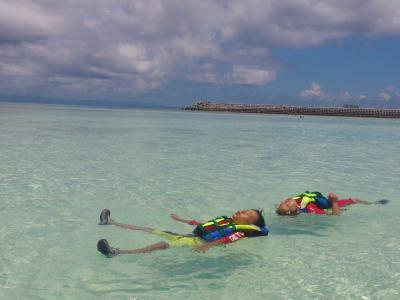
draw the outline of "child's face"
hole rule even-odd
[[[282,201],[278,207],[280,214],[285,215],[296,215],[299,213],[297,204],[296,200],[295,200],[291,198],[285,199],[287,200]]]
[[[259,217],[258,213],[254,210],[243,210],[236,212],[232,217],[233,221],[237,224],[242,225],[254,224],[258,221]]]

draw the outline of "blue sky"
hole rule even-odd
[[[279,103],[302,105],[336,106],[345,103],[379,107],[400,107],[400,65],[398,57],[400,50],[400,2],[396,0],[250,0],[246,1],[228,0],[180,1],[176,0],[114,1],[99,0],[51,2],[43,0],[0,0],[0,99],[50,99],[61,102],[79,100],[133,103],[149,103],[167,106],[183,106],[197,100],[206,99],[214,101],[254,103]]]

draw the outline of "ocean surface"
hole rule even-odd
[[[400,299],[400,120],[325,117],[234,114],[122,109],[109,109],[47,105],[0,103],[0,299],[299,299]],[[118,256],[108,259],[96,250],[98,239],[107,238],[111,245],[126,249],[141,247],[162,240],[156,236],[109,226],[98,226],[99,214],[103,208],[110,208],[114,220],[184,233],[191,232],[191,226],[173,221],[169,213],[174,212],[184,217],[206,221],[220,215],[230,215],[237,210],[247,208],[263,208],[270,235],[266,238],[255,238],[212,249],[204,254],[193,253],[189,247],[173,248],[148,254]],[[391,199],[388,205],[354,205],[339,217],[302,215],[295,217],[278,217],[274,212],[275,205],[286,197],[298,194],[306,190],[317,190],[324,193],[335,192],[342,197],[359,197],[366,200]]]

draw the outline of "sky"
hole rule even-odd
[[[70,0],[62,1],[40,0],[0,0],[0,100],[30,100],[50,99],[56,102],[80,101],[120,103],[143,103],[179,107],[201,100],[242,103],[278,103],[292,105],[337,106],[352,104],[368,107],[400,108],[400,0],[251,0],[145,0],[141,1],[113,0]]]

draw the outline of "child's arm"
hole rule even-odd
[[[171,218],[179,222],[185,223],[191,225],[197,225],[201,224],[201,223],[195,220],[187,220],[182,218],[176,214],[175,213],[171,213]]]
[[[244,233],[239,231],[234,233],[230,235],[211,242],[207,242],[197,246],[194,246],[193,249],[194,252],[201,252],[203,253],[207,251],[212,247],[218,246],[224,244],[232,243],[246,237]]]
[[[338,202],[338,197],[337,195],[333,193],[329,193],[328,196],[328,200],[331,201],[332,207],[332,215],[340,215],[340,208]]]

